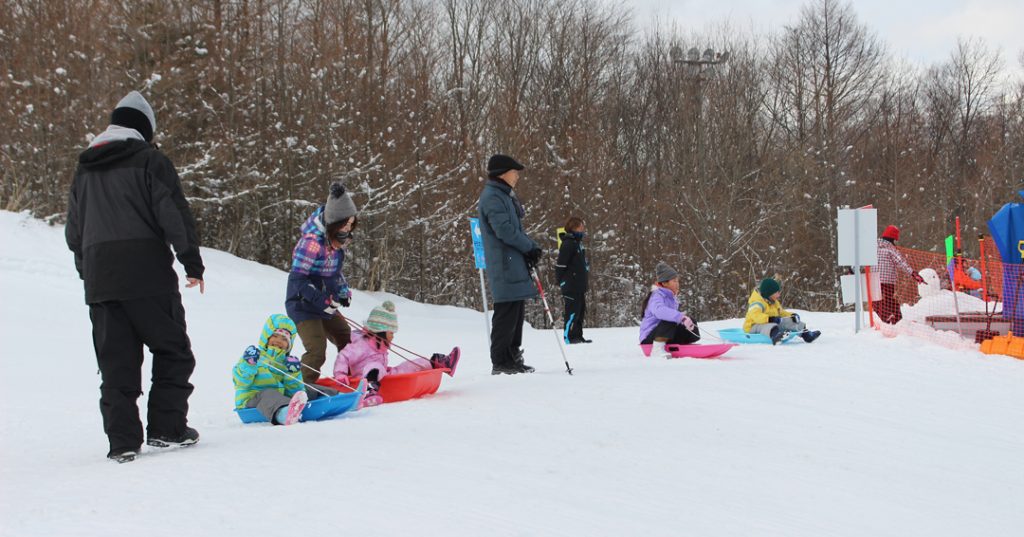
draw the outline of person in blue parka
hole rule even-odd
[[[525,300],[535,298],[538,294],[530,272],[541,256],[543,251],[523,230],[521,219],[526,213],[513,191],[519,180],[519,171],[525,168],[509,156],[496,154],[489,159],[487,167],[488,178],[479,199],[478,207],[480,226],[484,247],[487,275],[494,304],[490,352],[492,364],[492,374],[513,374],[534,372],[534,368],[525,364],[521,348],[523,323],[525,319]]]

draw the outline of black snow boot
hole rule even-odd
[[[510,365],[504,364],[492,365],[492,375],[499,375],[504,374],[511,375],[523,373],[517,364]]]
[[[126,449],[112,450],[107,456],[107,458],[120,464],[134,461],[138,454],[138,449]]]
[[[536,369],[524,363],[523,351],[520,349],[517,353],[514,359],[514,366],[518,368],[520,373],[534,373]]]
[[[814,330],[816,331],[805,331],[801,336],[806,343],[810,343],[814,341],[821,335],[820,331]]]
[[[186,427],[184,432],[180,435],[176,436],[162,435],[151,435],[147,440],[147,444],[151,446],[164,448],[165,447],[180,447],[192,445],[198,442],[199,436],[198,431],[190,427]]]
[[[771,341],[773,346],[779,344],[786,334],[787,333],[783,331],[777,326],[771,329],[770,335]]]

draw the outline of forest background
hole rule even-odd
[[[902,227],[901,245],[938,252],[958,215],[966,238],[985,232],[984,221],[1013,197],[1024,179],[1024,80],[1012,80],[1007,62],[1024,65],[1024,51],[1001,51],[980,39],[962,38],[940,64],[918,66],[891,54],[879,36],[859,21],[854,5],[834,0],[810,0],[789,24],[763,34],[728,24],[692,29],[637,24],[627,7],[595,0],[0,0],[0,207],[62,223],[77,155],[107,124],[112,106],[130,89],[142,90],[157,111],[157,142],[177,166],[205,245],[287,270],[300,223],[325,199],[330,181],[343,180],[361,210],[361,222],[345,268],[351,284],[361,289],[391,291],[421,302],[480,307],[467,218],[474,216],[487,157],[494,152],[511,154],[528,167],[517,191],[526,208],[526,231],[547,249],[541,273],[552,290],[556,229],[572,214],[586,220],[591,273],[589,325],[611,326],[635,323],[657,260],[671,262],[682,274],[681,302],[697,318],[741,317],[750,287],[769,274],[782,278],[787,305],[830,312],[841,308],[836,265],[836,209],[873,203],[883,224]],[[542,325],[540,305],[532,305],[527,318]]]

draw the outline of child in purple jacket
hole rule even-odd
[[[643,304],[644,311],[639,335],[641,344],[654,344],[650,356],[664,356],[668,354],[665,349],[665,344],[687,344],[694,343],[700,339],[699,329],[694,321],[684,312],[679,311],[679,304],[676,298],[679,288],[678,272],[664,262],[659,262],[656,267],[656,282]]]
[[[429,360],[422,358],[414,358],[392,367],[388,365],[388,353],[395,333],[399,329],[394,304],[390,301],[385,301],[382,305],[374,308],[367,319],[363,328],[352,333],[351,342],[338,353],[334,367],[334,379],[348,383],[348,376],[364,378],[368,381],[367,394],[363,401],[363,406],[372,406],[381,402],[381,396],[377,393],[381,380],[388,374],[409,373],[438,368],[449,368],[448,375],[453,377],[459,358],[459,348],[454,349],[450,355],[434,354]]]

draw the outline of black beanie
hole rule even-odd
[[[152,142],[156,125],[155,116],[151,106],[139,92],[131,91],[118,102],[111,115],[111,124],[133,129],[139,132],[147,142]]]
[[[140,133],[147,142],[151,142],[153,138],[153,130],[147,117],[140,111],[133,108],[122,107],[114,110],[111,116],[111,124],[134,129]]]
[[[501,154],[495,154],[489,158],[487,166],[487,172],[489,177],[496,178],[501,175],[510,170],[523,170],[524,166],[519,163],[509,156]]]

